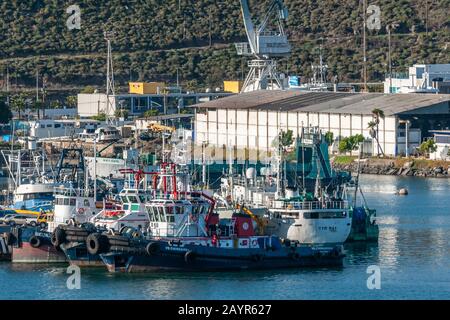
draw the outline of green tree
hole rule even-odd
[[[339,149],[340,153],[345,153],[353,151],[358,150],[360,143],[364,142],[364,136],[360,134],[356,134],[356,135],[344,138],[340,141],[339,145]]]
[[[3,99],[0,99],[0,123],[5,124],[9,123],[12,118],[12,113],[10,108]]]
[[[368,127],[370,130],[370,134],[372,138],[374,138],[377,144],[377,156],[380,156],[380,150],[383,156],[385,155],[383,150],[379,142],[379,129],[380,119],[385,119],[385,115],[383,110],[376,108],[372,110],[373,121],[368,122]]]
[[[94,116],[91,117],[91,119],[103,122],[106,121],[106,114],[104,113],[99,113],[98,115]]]
[[[333,144],[334,140],[334,136],[333,132],[330,132],[330,131],[325,134],[325,140],[330,147]]]
[[[145,117],[150,117],[157,116],[159,115],[159,111],[156,109],[151,109],[144,112],[144,114]]]
[[[42,101],[37,101],[35,100],[32,104],[32,108],[37,114],[39,120],[40,118],[40,111],[43,107],[43,105],[44,105]]]
[[[130,112],[126,109],[116,109],[114,114],[115,114],[116,119],[117,118],[119,118],[123,117],[125,120],[128,119],[129,113]]]
[[[59,100],[54,100],[50,102],[50,108],[55,109],[59,109],[61,108],[61,104]]]
[[[433,138],[428,140],[423,142],[419,147],[419,152],[423,155],[429,155],[429,154],[437,151],[437,146]]]
[[[92,86],[86,86],[86,87],[82,89],[80,93],[85,94],[93,94],[95,92],[95,88]]]
[[[18,114],[18,118],[21,119],[21,114],[24,110],[26,105],[25,98],[26,97],[22,94],[17,94],[12,97],[10,103],[12,110],[16,111]]]
[[[68,96],[65,101],[66,106],[70,108],[76,108],[77,106],[77,96],[71,95],[72,96]]]

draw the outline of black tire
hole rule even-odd
[[[192,263],[196,258],[197,254],[194,252],[190,250],[186,252],[184,256],[184,259],[186,263]]]
[[[128,246],[130,245],[130,241],[125,241],[112,239],[108,238],[108,241],[111,246]]]
[[[159,253],[160,252],[160,248],[159,243],[155,242],[149,242],[146,247],[146,251],[148,255],[154,255]]]
[[[290,255],[290,256],[292,260],[297,261],[301,258],[300,257],[299,253],[295,252]]]
[[[129,242],[130,238],[125,236],[117,235],[108,235],[108,238],[111,242],[111,240],[116,241],[118,241]]]
[[[47,227],[47,223],[43,222],[41,222],[40,225],[41,228],[43,229]]]
[[[68,242],[85,242],[87,238],[87,236],[78,236],[69,235],[65,237]]]
[[[11,227],[13,227],[17,224],[16,223],[15,221],[11,221],[7,224]]]
[[[16,242],[16,238],[14,234],[12,233],[7,233],[6,236],[5,241],[7,245],[12,245]]]
[[[251,256],[252,260],[252,261],[257,262],[263,261],[261,260],[263,259],[261,255],[257,254]]]
[[[31,247],[35,248],[39,248],[40,247],[42,243],[41,238],[36,236],[32,236],[29,241]]]
[[[86,236],[86,238],[89,234],[89,232],[83,230],[77,231],[71,231],[67,230],[65,231],[68,237],[69,236]]]
[[[37,226],[37,223],[35,221],[31,221],[30,224],[30,226],[35,227]]]
[[[110,249],[111,251],[127,253],[133,254],[138,252],[137,248],[132,247],[118,246],[111,246]]]
[[[86,239],[86,246],[89,253],[93,255],[99,254],[105,252],[107,248],[107,241],[104,240],[108,238],[105,238],[107,237],[98,233],[91,233]]]
[[[54,231],[51,238],[51,242],[54,247],[57,248],[63,243],[64,243],[66,235],[65,234],[64,230],[63,230],[58,227],[54,230]]]

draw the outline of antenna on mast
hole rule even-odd
[[[106,119],[107,125],[113,125],[115,120],[114,112],[116,108],[115,105],[115,90],[114,75],[113,62],[111,42],[114,36],[114,32],[110,31],[104,31],[104,38],[107,43],[107,70],[106,93]]]

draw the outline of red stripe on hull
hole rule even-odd
[[[28,242],[23,242],[20,248],[13,247],[12,260],[13,263],[62,263],[67,262],[66,258],[63,252],[57,251],[54,247],[50,245],[44,244],[37,248],[32,247]]]

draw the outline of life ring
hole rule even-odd
[[[194,222],[197,222],[198,220],[198,216],[194,214],[191,213],[189,216],[190,220]]]
[[[80,214],[84,214],[86,210],[83,208],[78,208],[77,213]]]

